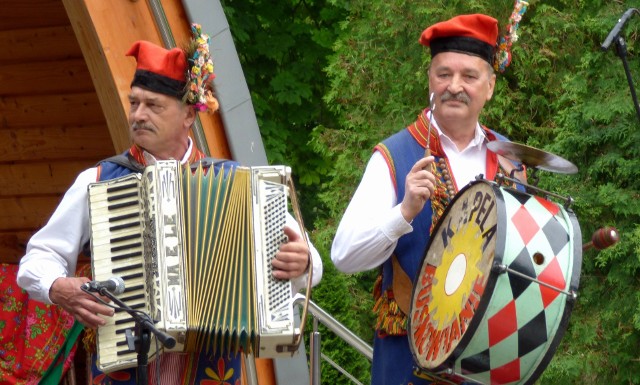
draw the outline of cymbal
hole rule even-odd
[[[567,174],[575,174],[579,169],[571,162],[561,157],[545,151],[536,148],[513,142],[501,141],[492,141],[487,144],[488,149],[497,154],[514,161],[520,162],[527,166],[552,172]]]

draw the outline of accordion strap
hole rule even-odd
[[[303,332],[305,329],[311,292],[313,270],[313,266],[311,253],[309,250],[309,260],[307,277],[307,281],[303,311],[301,317],[300,333],[295,336],[295,340],[293,342],[293,346],[297,347],[301,343]],[[292,179],[294,178],[289,178],[288,183],[290,189],[291,203],[295,218],[299,225],[301,234],[307,245],[310,251],[309,241],[297,200],[297,194]]]
[[[99,163],[109,162],[114,163],[138,173],[143,173],[145,166],[138,162],[132,157],[128,154],[121,154],[110,157],[99,162]]]
[[[115,163],[116,164],[129,169],[135,172],[142,173],[146,167],[137,161],[127,153],[128,154],[119,154],[100,161],[100,163],[107,162]],[[193,172],[201,165],[205,169],[212,167],[217,170],[222,165],[229,163],[237,165],[237,162],[226,159],[221,159],[209,157],[206,157],[189,164]]]

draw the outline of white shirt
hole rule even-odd
[[[30,240],[27,246],[26,255],[21,259],[17,279],[19,286],[26,290],[33,299],[50,304],[49,291],[52,284],[57,278],[74,276],[77,265],[77,258],[83,247],[90,239],[90,229],[87,185],[97,181],[97,168],[93,167],[80,173],[65,195],[46,225],[39,230]],[[323,270],[321,259],[318,252],[313,245],[309,243],[312,256],[312,265],[313,271],[312,284],[316,285],[321,279]],[[306,286],[307,273],[292,281],[296,291]],[[300,228],[294,218],[288,213],[286,223],[300,234]],[[188,149],[181,162],[184,164],[188,160],[192,150],[191,140]],[[150,165],[156,161],[151,155],[145,152],[145,159]]]
[[[401,236],[412,231],[413,227],[405,220],[400,211],[400,207],[386,161],[377,150],[371,157],[367,165],[361,181],[342,218],[333,241],[330,258],[339,270],[346,273],[353,273],[372,269],[382,264],[389,258]],[[461,188],[475,179],[478,174],[486,174],[486,152],[485,135],[479,124],[477,124],[474,138],[464,150],[459,151],[451,139],[442,132],[434,120],[431,127],[437,130],[443,149],[447,156],[458,188]]]

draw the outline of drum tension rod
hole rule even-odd
[[[528,280],[539,284],[548,288],[566,295],[568,297],[568,301],[573,302],[577,299],[577,293],[574,291],[566,291],[548,284],[537,279],[524,274],[520,272],[510,268],[506,265],[502,264],[495,264],[493,268],[494,272],[501,274],[508,272],[515,275]]]
[[[527,192],[534,192],[541,196],[546,200],[551,196],[564,202],[563,207],[568,211],[575,200],[570,196],[565,197],[561,195],[550,192],[537,187],[538,186],[528,184],[517,179],[508,177],[501,173],[497,173],[495,178],[497,182],[501,185],[503,185],[505,181],[518,184],[525,188]]]

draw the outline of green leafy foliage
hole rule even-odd
[[[347,2],[331,1],[224,2],[252,95],[270,162],[291,164],[298,176],[306,223],[313,224],[312,240],[324,256],[325,272],[323,281],[313,292],[313,300],[368,342],[372,340],[371,288],[376,272],[347,275],[335,271],[328,254],[335,230],[376,143],[412,122],[428,101],[426,69],[430,61],[428,51],[417,43],[420,34],[426,26],[457,14],[480,12],[494,15],[504,27],[514,2],[497,0],[446,1],[355,0]],[[578,166],[579,172],[571,176],[540,171],[539,187],[574,199],[572,207],[583,234],[572,240],[578,245],[588,242],[593,232],[603,226],[615,226],[620,232],[620,242],[610,249],[583,252],[579,294],[563,339],[539,384],[640,384],[640,163],[640,120],[636,113],[622,62],[615,45],[605,52],[599,47],[624,11],[632,7],[640,7],[640,1],[532,0],[520,25],[519,39],[513,46],[513,63],[498,79],[493,97],[481,117],[483,123],[519,142],[557,154]],[[368,381],[368,362],[323,331],[323,351],[363,381]],[[640,23],[636,14],[627,24],[623,34],[632,80],[640,79],[638,54]],[[349,383],[345,378],[323,364],[323,383]]]
[[[325,6],[325,1],[310,1],[288,0],[275,2],[259,0],[242,1],[227,0],[222,2],[243,68],[244,73],[252,98],[268,159],[271,164],[295,165],[293,175],[301,196],[305,197],[302,206],[304,216],[309,217],[321,209],[314,193],[316,187],[328,172],[331,166],[329,160],[313,152],[309,146],[310,135],[314,127],[322,124],[333,125],[333,116],[322,102],[322,96],[326,91],[327,85],[324,70],[327,64],[327,59],[337,35],[339,22],[345,18],[345,12],[338,8]]]

